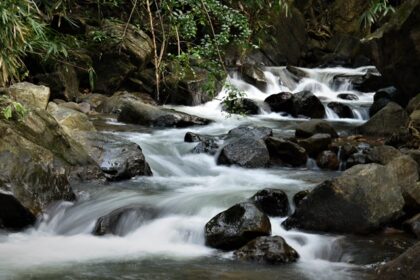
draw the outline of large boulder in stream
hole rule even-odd
[[[409,119],[408,114],[404,109],[394,102],[390,102],[382,109],[375,114],[372,118],[362,125],[357,128],[357,132],[358,132],[364,135],[373,136],[390,136],[395,133],[408,126]]]
[[[375,65],[383,76],[394,85],[406,96],[407,100],[413,97],[420,92],[420,81],[417,74],[420,73],[420,2],[417,0],[407,0],[402,4],[392,16],[390,20],[375,32],[367,37],[364,41],[371,47],[373,60]]]
[[[420,279],[420,268],[419,264],[420,254],[420,242],[417,242],[416,244],[401,255],[395,259],[387,263],[380,268],[378,274],[376,278],[378,280],[392,280],[399,279],[412,280],[416,280]]]
[[[332,138],[330,134],[324,133],[313,134],[312,136],[305,139],[298,139],[298,144],[305,149],[309,156],[313,157],[314,158],[321,152],[328,149],[329,146],[332,142]]]
[[[295,136],[298,138],[307,138],[312,136],[316,134],[328,134],[333,138],[337,138],[338,136],[337,132],[336,131],[327,121],[323,120],[314,119],[314,120],[305,121],[298,125],[295,132]]]
[[[278,189],[264,189],[259,191],[248,200],[253,203],[263,212],[269,216],[277,217],[275,216],[283,217],[288,215],[290,209],[289,202],[287,194],[283,191]]]
[[[114,135],[97,132],[79,132],[73,134],[74,139],[84,146],[89,155],[94,159],[104,173],[106,178],[112,181],[129,179],[136,176],[151,176],[152,174],[151,168],[147,162],[140,146],[123,138]]]
[[[295,167],[305,165],[307,161],[308,157],[305,149],[300,146],[299,145],[288,140],[283,139],[274,137],[268,137],[265,141],[270,157],[270,162],[274,164],[285,165],[290,165]]]
[[[312,118],[324,118],[326,114],[324,106],[318,98],[312,92],[308,91],[303,91],[294,94],[293,102],[294,106],[294,115],[298,116],[301,115],[306,116]]]
[[[261,263],[274,264],[282,264],[296,262],[299,257],[299,255],[293,248],[289,246],[283,238],[279,236],[275,236],[269,237],[264,236],[262,237],[258,237],[236,251],[234,253],[235,258],[244,261],[249,261]]]
[[[126,92],[117,92],[105,102],[101,107],[102,112],[107,113],[118,114],[118,121],[142,125],[160,127],[186,127],[196,125],[204,125],[209,123],[209,120],[170,109],[164,108],[148,103],[142,96],[133,94]]]
[[[398,176],[389,171],[387,167],[377,164],[368,164],[364,165],[357,165],[344,172],[341,176],[318,185],[300,204],[293,215],[288,218],[283,224],[287,229],[296,228],[315,231],[366,234],[379,229],[384,225],[393,221],[401,215],[404,204],[404,199],[398,183]]]
[[[205,233],[206,245],[219,249],[226,250],[231,250],[238,249],[257,237],[262,236],[267,236],[271,234],[271,225],[268,217],[262,212],[251,202],[246,202],[237,204],[213,217],[205,226]]]
[[[282,92],[280,93],[271,95],[265,99],[265,101],[269,106],[272,112],[285,112],[293,115],[294,114],[293,105],[293,94],[289,92]]]
[[[243,126],[230,130],[226,137],[226,142],[227,142],[220,152],[217,159],[217,163],[223,165],[236,165],[249,168],[259,168],[268,166],[270,159],[269,153],[264,140],[273,134],[271,128],[259,127],[251,127]]]
[[[99,236],[108,235],[108,234],[113,235],[123,236],[131,232],[139,227],[143,224],[157,217],[159,213],[154,209],[148,206],[136,205],[131,205],[119,208],[99,218],[96,223],[92,233]]]

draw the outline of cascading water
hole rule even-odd
[[[76,203],[64,202],[52,206],[35,228],[22,233],[0,234],[0,279],[57,279],[66,276],[70,279],[146,279],[225,278],[232,279],[277,278],[280,274],[282,279],[367,279],[371,273],[367,266],[369,261],[357,262],[357,256],[337,257],[338,252],[345,250],[340,244],[344,237],[284,230],[280,225],[283,219],[271,218],[273,235],[281,235],[301,256],[297,264],[281,266],[261,266],[239,263],[232,260],[231,253],[223,253],[204,246],[204,225],[213,216],[235,204],[245,200],[262,188],[278,188],[283,190],[291,197],[299,191],[308,189],[338,173],[301,168],[297,169],[280,168],[248,169],[216,165],[214,157],[206,154],[191,154],[195,143],[183,143],[185,132],[190,131],[202,134],[220,135],[241,124],[250,124],[272,127],[277,134],[287,135],[293,131],[294,119],[269,112],[253,117],[227,117],[220,112],[220,100],[226,92],[222,91],[218,99],[196,107],[177,106],[176,109],[213,119],[213,123],[207,126],[184,129],[156,130],[150,133],[121,132],[117,134],[141,145],[155,176],[138,178],[125,182],[108,185],[86,185],[74,186],[80,197]],[[268,82],[267,92],[263,92],[233,76],[229,82],[246,92],[248,98],[261,101],[271,94],[283,91],[297,92],[304,89],[310,89],[325,101],[338,100],[337,95],[343,92],[351,92],[359,96],[359,101],[352,103],[354,111],[360,121],[366,117],[359,107],[372,101],[372,94],[363,94],[352,90],[350,85],[333,85],[334,73],[363,74],[368,68],[352,69],[303,69],[308,76],[299,82],[294,81],[284,67],[267,68],[265,75]],[[98,237],[91,234],[98,218],[116,209],[133,204],[152,209],[157,213],[156,217],[132,226],[133,217],[118,226],[123,235]],[[373,251],[372,255],[379,255],[382,251]],[[348,263],[349,258],[354,264]]]

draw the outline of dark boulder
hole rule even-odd
[[[329,181],[326,181],[315,188],[301,203],[293,215],[288,218],[283,224],[287,229],[296,228],[308,230],[319,231],[349,233],[366,234],[379,229],[384,225],[393,221],[401,215],[404,204],[404,200],[398,185],[397,176],[388,171],[387,167],[376,164],[369,164],[365,165],[357,165],[344,172],[341,176]]]
[[[379,98],[375,100],[374,101],[370,107],[369,110],[369,116],[371,117],[373,116],[391,102],[391,100],[387,98]]]
[[[327,106],[332,110],[341,118],[353,118],[354,116],[354,115],[350,107],[344,104],[337,102],[329,102]]]
[[[325,118],[325,110],[324,106],[318,98],[312,92],[308,91],[303,91],[294,94],[293,102],[294,106],[294,115],[301,115],[306,116],[312,118]]]
[[[158,216],[156,209],[148,207],[137,205],[131,205],[116,209],[108,214],[99,218],[96,223],[92,233],[99,236],[108,235],[108,234],[122,236],[126,235],[132,231],[136,229],[146,222],[152,220]]]
[[[300,191],[298,192],[293,196],[293,200],[295,207],[299,207],[304,199],[307,197],[310,192],[309,190],[303,190],[305,191]]]
[[[363,41],[371,47],[373,61],[377,68],[387,81],[398,88],[404,96],[408,99],[413,97],[420,92],[420,81],[418,75],[420,72],[420,48],[417,47],[420,45],[420,36],[417,35],[420,33],[420,4],[418,0],[407,0],[402,4],[392,16],[389,21]]]
[[[404,230],[415,235],[419,240],[420,238],[420,214],[418,214],[404,222],[403,225]]]
[[[323,169],[338,170],[340,165],[340,162],[337,156],[337,154],[332,151],[323,151],[323,152],[319,154],[316,161],[319,168]]]
[[[364,124],[358,127],[357,130],[360,134],[371,136],[389,136],[403,128],[407,126],[409,119],[406,111],[397,104],[393,102],[390,102],[382,109],[378,112],[368,121]]]
[[[244,261],[249,261],[261,263],[276,264],[280,264],[296,262],[300,255],[291,247],[290,247],[282,237],[278,236],[267,237],[263,236],[264,237],[258,237],[236,251],[234,253],[235,258]]]
[[[249,200],[257,206],[257,208],[269,216],[273,216],[274,217],[278,216],[283,217],[288,215],[290,208],[287,194],[283,191],[278,189],[263,189],[250,198]]]
[[[378,274],[376,278],[378,280],[393,280],[397,279],[414,280],[420,279],[420,266],[418,265],[418,261],[420,258],[420,242],[417,242],[414,246],[409,249],[404,253],[395,259],[387,263],[380,268]]]
[[[297,144],[287,140],[273,137],[268,137],[265,141],[270,157],[270,162],[274,164],[286,165],[297,166],[305,165],[307,161],[308,157],[305,149]]]
[[[282,92],[280,93],[271,95],[265,99],[265,101],[269,106],[272,112],[285,112],[293,115],[294,113],[293,106],[293,94],[288,92]]]
[[[242,167],[253,168],[259,168],[268,166],[270,159],[269,153],[267,148],[263,140],[255,139],[251,137],[247,137],[243,136],[234,140],[229,141],[229,143],[223,147],[217,159],[217,163],[223,165],[237,165]]]
[[[339,136],[338,135],[336,131],[327,121],[321,120],[308,120],[310,121],[303,122],[296,127],[295,136],[298,138],[307,138],[319,133],[323,134],[327,134],[331,135],[332,138],[336,138]]]
[[[238,249],[257,237],[262,236],[267,236],[271,234],[271,225],[268,217],[253,204],[249,202],[246,202],[237,204],[213,217],[205,226],[205,233],[206,245],[219,249],[226,250],[231,250]]]
[[[304,139],[300,139],[298,140],[298,144],[305,149],[309,156],[313,157],[314,158],[321,152],[328,149],[329,146],[332,142],[332,138],[330,134],[322,133],[318,133],[320,134],[315,134],[312,136],[308,138]]]
[[[213,139],[209,139],[209,140],[202,141],[200,142],[193,148],[192,153],[198,153],[196,154],[202,153],[206,153],[211,155],[215,155],[217,152],[219,148],[219,146]]]
[[[29,226],[32,226],[36,220],[36,216],[27,209],[11,194],[0,193],[0,229],[5,229],[11,231],[18,231],[24,229]],[[0,189],[4,189],[4,186],[0,186]],[[0,182],[0,185],[4,184]]]

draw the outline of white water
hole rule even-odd
[[[291,197],[298,191],[308,189],[334,174],[307,169],[244,169],[236,167],[217,166],[214,157],[204,154],[190,154],[195,143],[184,143],[183,138],[187,131],[205,134],[220,135],[243,123],[269,126],[281,133],[287,133],[289,129],[277,120],[291,120],[291,118],[268,112],[254,117],[237,117],[227,118],[220,110],[220,100],[215,100],[201,106],[194,107],[176,106],[179,110],[207,117],[217,121],[207,126],[190,129],[175,129],[157,130],[152,133],[119,133],[124,137],[140,144],[155,176],[148,178],[140,178],[109,186],[79,186],[79,201],[75,203],[66,202],[53,206],[36,228],[19,234],[0,235],[0,279],[7,279],[28,271],[35,274],[60,266],[65,276],[67,266],[89,263],[104,263],[157,258],[157,262],[164,259],[179,260],[194,260],[201,257],[222,258],[221,266],[232,257],[230,253],[221,253],[205,246],[203,230],[206,222],[218,213],[251,196],[258,190],[269,187],[282,189]],[[297,275],[310,279],[358,279],[352,272],[354,267],[335,258],[333,244],[341,237],[306,233],[295,231],[285,231],[280,225],[282,219],[271,218],[273,235],[283,236],[291,246],[297,250],[301,257],[297,265],[283,268],[293,270],[289,279],[299,279]],[[358,112],[360,120],[364,116],[356,106],[371,102],[372,94],[362,94],[351,90],[351,85],[342,85],[335,89],[332,80],[334,73],[348,73],[363,74],[367,68],[355,69],[305,70],[310,77],[298,83],[294,82],[283,68],[272,68],[265,72],[269,85],[267,92],[261,92],[256,88],[236,78],[231,78],[230,82],[247,93],[247,97],[261,101],[271,94],[286,90],[294,92],[310,88],[320,97],[328,101],[336,100],[339,92],[353,92],[361,98],[354,104],[354,112]],[[98,218],[120,207],[136,203],[159,209],[159,217],[147,222],[124,237],[111,236],[97,237],[90,234]],[[328,119],[336,117],[328,110]],[[223,90],[217,98],[223,98]]]

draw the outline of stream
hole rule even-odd
[[[304,168],[273,167],[262,169],[248,169],[215,165],[215,157],[207,154],[194,154],[190,152],[197,143],[184,143],[184,134],[189,131],[201,134],[221,135],[240,125],[266,126],[272,128],[275,135],[288,137],[293,135],[296,125],[306,120],[271,112],[263,107],[261,114],[254,116],[230,116],[220,111],[220,101],[226,93],[224,89],[214,101],[196,107],[178,106],[167,106],[184,112],[212,119],[212,123],[206,126],[181,129],[152,129],[126,125],[109,119],[106,128],[107,132],[119,135],[140,145],[153,171],[154,177],[140,177],[127,181],[102,185],[86,183],[72,187],[78,195],[78,202],[63,202],[52,205],[47,213],[40,218],[36,227],[21,233],[0,234],[0,279],[372,279],[376,265],[401,253],[400,243],[411,242],[406,236],[380,234],[364,237],[344,235],[317,234],[283,229],[280,224],[286,218],[271,218],[272,233],[283,237],[300,255],[299,261],[294,264],[272,266],[244,263],[233,260],[232,254],[212,249],[204,245],[204,226],[212,217],[236,203],[244,201],[262,188],[277,188],[287,192],[290,202],[294,194],[302,190],[310,189],[328,178],[336,176],[341,172],[320,171],[311,160]],[[233,75],[229,80],[232,84],[246,93],[246,97],[261,102],[271,94],[286,91],[297,92],[310,89],[325,104],[332,101],[344,103],[350,106],[355,117],[351,119],[341,119],[327,107],[327,117],[339,132],[368,120],[368,109],[373,100],[373,93],[362,93],[354,90],[350,81],[335,82],[334,77],[339,74],[362,75],[375,68],[367,67],[355,69],[336,68],[318,69],[302,69],[308,76],[298,82],[282,67],[265,68],[265,76],[268,82],[267,90],[263,92]],[[134,204],[140,204],[158,213],[153,219],[139,224],[134,216],[118,226],[125,236],[108,236],[98,237],[91,234],[97,219],[118,208]],[[360,98],[356,101],[338,99],[339,93],[353,93]]]

